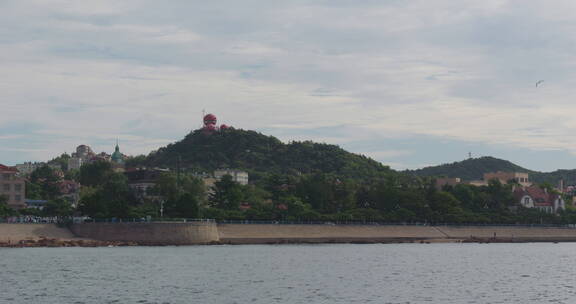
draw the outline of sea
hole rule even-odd
[[[0,303],[242,303],[459,303],[576,303],[576,243],[472,244],[438,243],[434,244],[369,244],[283,245],[237,245],[158,247],[48,248],[0,248]]]

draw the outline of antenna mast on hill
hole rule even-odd
[[[200,122],[200,128],[202,128],[204,126],[203,121],[204,118],[206,114],[205,114],[206,112],[204,108],[202,111],[202,116]]]
[[[468,154],[468,158],[471,159],[472,159],[472,154],[470,151]]]

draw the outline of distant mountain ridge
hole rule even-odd
[[[403,171],[406,173],[418,176],[434,176],[457,177],[466,180],[478,180],[482,178],[484,173],[500,171],[515,172],[523,172],[529,174],[529,178],[532,182],[541,183],[547,182],[556,185],[560,180],[564,180],[565,184],[572,185],[576,184],[576,169],[570,170],[558,170],[551,172],[541,172],[527,169],[517,165],[509,161],[491,157],[482,157],[478,158],[472,158],[457,162],[435,166],[426,167],[421,169]]]

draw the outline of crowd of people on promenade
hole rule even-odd
[[[36,216],[27,215],[23,216],[15,216],[3,218],[0,218],[0,223],[37,223],[42,224],[53,223],[57,223],[59,222],[61,218],[57,217],[46,217]]]

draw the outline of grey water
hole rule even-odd
[[[574,276],[576,272],[576,243],[531,243],[525,244],[440,244],[332,245],[277,245],[157,247],[73,248],[38,248],[0,249],[0,303],[340,303],[576,303]]]

